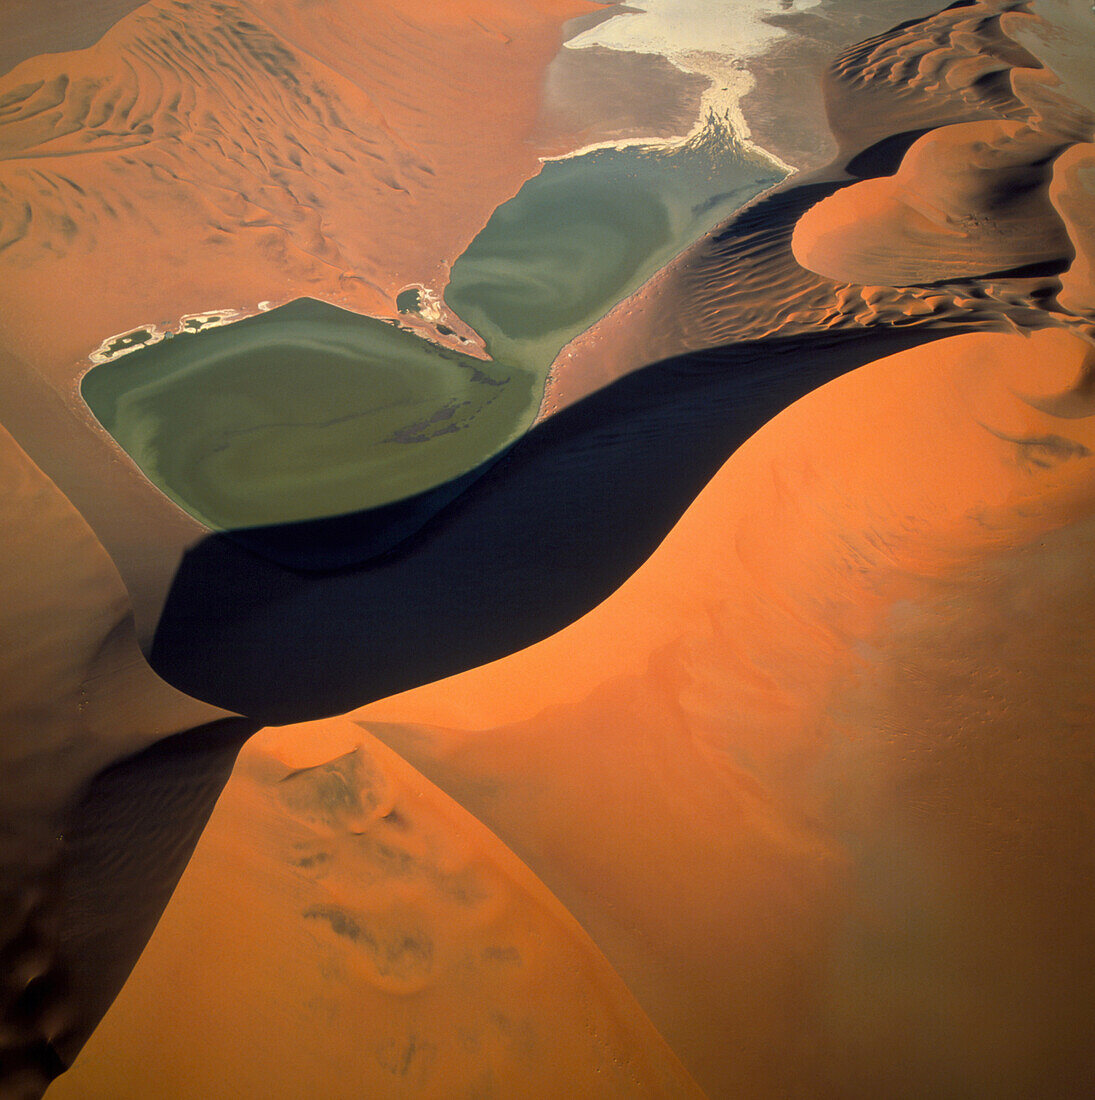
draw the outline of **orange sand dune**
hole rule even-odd
[[[50,1100],[195,1100],[199,1097],[342,1098],[417,1096],[449,1100],[456,1097],[698,1097],[702,1096],[587,936],[537,879],[479,823],[388,750],[345,719],[265,731],[247,746],[167,913],[127,986],[74,1067],[49,1090]]]
[[[580,1],[402,4],[156,0],[127,15],[90,49],[32,58],[0,78],[0,471],[5,506],[0,715],[6,782],[0,796],[4,896],[0,921],[5,967],[1,999],[4,1095],[33,1095],[72,1057],[126,975],[188,853],[245,724],[209,727],[182,750],[168,735],[225,718],[224,712],[183,697],[153,676],[140,651],[181,551],[204,531],[161,496],[95,425],[77,395],[78,376],[103,338],[142,325],[172,325],[184,314],[314,294],[365,310],[394,313],[393,295],[407,281],[440,286],[448,266],[497,205],[537,169],[537,150],[526,141],[539,111],[538,87],[568,17],[592,7]],[[88,9],[54,44],[82,42],[97,14]]]
[[[1064,331],[961,336],[877,362],[826,386],[780,415],[732,457],[647,564],[606,603],[554,638],[494,664],[362,709],[353,717],[451,793],[512,846],[587,928],[710,1096],[971,1096],[1079,1095],[1092,1069],[1095,808],[1089,794],[1094,755],[1095,654],[1087,637],[1095,602],[1089,556],[1095,547],[1095,418],[1057,417],[1042,409],[1083,389],[1092,347]]]
[[[985,135],[1018,135],[1024,122],[1038,128],[1009,171],[1001,161],[997,178],[1005,190],[1025,174],[1042,186],[1048,177],[1047,160],[1075,133],[1074,102],[1061,94],[1040,99],[1041,115],[1012,89],[1012,79],[1042,72],[1039,60],[1004,32],[1005,16],[1015,15],[1016,0],[978,0],[886,33],[845,51],[830,67],[823,82],[830,122],[841,151],[829,169],[792,179],[686,251],[633,296],[563,350],[553,366],[541,412],[547,414],[652,361],[695,350],[774,337],[794,337],[824,329],[852,330],[901,324],[946,329],[957,325],[996,328],[1045,323],[1044,305],[1059,286],[1053,274],[1069,246],[1041,191],[1026,191],[1012,209],[997,210],[1001,190],[983,172],[962,180],[964,149],[948,151],[950,196],[934,194],[942,180],[924,174],[947,139],[938,131],[922,139],[923,163],[907,174],[926,181],[916,206],[919,216],[940,218],[936,203],[953,206],[952,215],[980,223],[977,240],[928,234],[918,244],[919,268],[903,253],[904,238],[889,241],[876,225],[856,231],[892,265],[883,270],[834,259],[859,239],[843,231],[895,183],[871,180],[841,192],[836,188],[850,179],[890,175],[919,131],[984,120]],[[792,229],[808,207],[825,198],[824,213],[836,210],[825,265],[802,267],[791,248]],[[944,240],[964,246],[962,263],[934,263]],[[992,218],[1007,214],[997,231],[972,199],[979,187],[980,201],[992,205]],[[810,236],[829,231],[818,213]],[[1027,270],[1005,279],[1016,257]],[[909,216],[905,235],[924,227]],[[970,274],[994,277],[971,287]],[[982,248],[989,254],[987,266],[978,259]],[[1037,214],[1037,227],[1025,218]]]
[[[0,765],[5,781],[0,787],[0,934],[4,963],[0,981],[2,1095],[21,1096],[45,1085],[49,1074],[47,1041],[70,1057],[98,1018],[91,1004],[105,990],[109,1002],[142,943],[121,930],[97,958],[86,958],[58,939],[72,932],[67,912],[73,881],[63,874],[73,854],[66,835],[85,785],[107,765],[173,733],[223,717],[222,712],[181,695],[156,678],[139,654],[126,592],[108,556],[73,507],[0,428],[0,496],[5,508],[0,548]],[[134,909],[173,872],[165,863],[143,867],[129,900]]]
[[[1015,0],[978,0],[848,50],[829,79],[838,165],[769,199],[686,254],[560,357],[548,406],[566,403],[626,371],[683,350],[776,337],[904,325],[1048,328],[1030,335],[967,334],[873,363],[793,405],[736,453],[646,565],[608,601],[559,635],[502,661],[331,721],[264,734],[244,756],[141,967],[70,1076],[54,1086],[55,1097],[266,1095],[694,1095],[689,1073],[711,1096],[1082,1096],[1095,1070],[1093,650],[1095,499],[1091,319],[1090,137],[1082,104],[1046,76]],[[216,734],[198,763],[166,735],[222,716],[163,687],[140,658],[131,606],[146,637],[180,550],[202,533],[157,496],[75,406],[78,365],[104,335],[202,310],[312,294],[382,313],[402,283],[441,284],[453,254],[534,167],[539,80],[577,3],[400,4],[153,0],[88,52],[29,61],[0,82],[0,315],[4,417],[40,469],[4,434],[0,463],[17,518],[2,542],[12,586],[3,684],[14,782],[0,809],[17,830],[2,854],[15,885],[5,937],[4,1029],[17,1058],[11,1088],[31,1095],[74,1053],[116,982],[152,912],[193,843],[234,743]],[[885,196],[956,217],[1003,217],[1009,233],[975,233],[967,259],[985,279],[919,287],[866,285],[854,233],[813,245],[840,281],[794,263],[793,227],[840,205],[893,162]],[[999,143],[976,183],[958,153],[972,134]],[[902,242],[909,222],[885,206],[874,230]],[[1054,270],[1007,276],[1017,256]],[[918,145],[894,133],[946,127]]]
[[[796,224],[792,241],[793,255],[802,266],[837,282],[899,286],[996,275],[1022,268],[1065,264],[1072,259],[1068,236],[1046,193],[1055,158],[1065,147],[1059,138],[1046,136],[1018,122],[976,122],[943,127],[918,140],[907,152],[895,176],[865,181],[840,191],[811,208]]]
[[[1076,258],[1061,278],[1061,289],[1057,299],[1063,308],[1095,324],[1095,143],[1076,144],[1057,160],[1049,194],[1065,225]]]
[[[581,0],[543,0],[535,6],[503,0],[416,5],[366,0],[301,8],[291,0],[207,5],[178,0],[154,0],[123,20],[90,50],[28,60],[1,81],[0,263],[9,274],[1,303],[8,346],[59,382],[106,336],[146,323],[171,323],[183,314],[213,308],[246,307],[308,293],[364,310],[394,312],[393,294],[410,281],[439,287],[451,262],[490,215],[537,168],[536,149],[523,141],[536,119],[539,76],[558,48],[562,21],[592,6]],[[35,318],[63,312],[69,324],[42,331]]]
[[[832,78],[826,89],[830,108],[829,119],[843,154],[853,154],[873,142],[896,134],[964,121],[995,118],[1027,118],[1029,109],[1016,94],[1011,81],[1013,72],[1039,68],[1039,61],[1007,32],[1007,24],[1017,10],[1027,7],[1023,0],[976,0],[967,4],[955,4],[926,19],[887,32],[859,44],[842,54],[831,67]]]
[[[602,606],[557,636],[507,659],[333,720],[261,733],[245,751],[174,899],[130,983],[50,1100],[231,1095],[491,1095],[544,1096],[691,1095],[691,1086],[588,941],[530,872],[468,815],[372,738],[378,736],[458,798],[535,870],[602,949],[658,1029],[711,1097],[1082,1095],[1092,1064],[1095,809],[1091,806],[1095,656],[1087,638],[1095,597],[1089,558],[1095,546],[1095,416],[1076,416],[1092,360],[1091,346],[1061,329],[1030,335],[965,335],[878,362],[828,385],[784,412],[734,455],[647,564]]]

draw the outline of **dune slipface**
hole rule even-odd
[[[239,747],[255,725],[181,695],[159,680],[141,659],[126,592],[108,556],[78,513],[5,432],[0,433],[0,477],[4,507],[0,736],[4,779],[0,800],[3,824],[2,875],[3,982],[0,993],[4,1025],[0,1088],[4,1096],[36,1095],[70,1061],[122,984],[166,902]],[[173,733],[187,738],[181,776],[140,769],[141,759]],[[139,792],[103,780],[107,769],[123,774],[130,763],[129,777]],[[157,812],[171,798],[171,812]]]
[[[1083,1096],[1095,1069],[1092,571],[1095,492],[1091,32],[1086,0],[965,0],[939,13],[915,2],[750,3],[739,45],[708,8],[659,2],[613,23],[589,4],[152,1],[119,20],[90,50],[25,59],[0,81],[0,402],[5,503],[4,721],[2,1095],[80,1098],[247,1096]],[[652,192],[638,233],[596,192],[609,234],[593,291],[565,277],[595,234],[540,225],[580,207],[550,187],[635,152],[600,149],[536,177],[540,157],[608,138],[668,138],[659,155],[708,145],[724,135],[702,187]],[[191,356],[277,327],[316,301],[326,346],[340,366],[273,354]],[[561,342],[533,428],[534,382],[508,429],[491,435],[495,390]],[[738,203],[742,163],[796,173],[704,232],[703,213]],[[377,340],[369,352],[334,335],[347,308]],[[667,211],[689,230],[677,257],[658,227]],[[367,483],[391,449],[406,482]],[[316,454],[311,433],[346,444]],[[506,232],[515,204],[535,217]]]
[[[810,209],[796,225],[791,247],[800,265],[838,282],[903,286],[968,278],[1062,272],[1074,257],[1066,229],[1046,192],[1056,158],[1067,145],[1057,136],[1042,134],[1021,123],[979,122],[943,127],[916,141],[906,154],[896,175],[847,187]]]
[[[248,746],[196,857],[124,994],[73,1070],[58,1081],[49,1096],[108,1097],[234,1095],[286,1098],[314,1094],[333,1098],[371,1096],[549,1095],[574,1091],[606,1097],[702,1096],[585,933],[541,883],[479,823],[352,722],[335,720],[265,732]],[[214,923],[204,920],[212,893],[220,893],[222,914]],[[165,978],[179,990],[169,1013],[161,1011]]]
[[[709,1095],[1079,1095],[1091,1070],[1092,944],[1091,670],[1092,418],[1042,410],[1087,387],[1091,345],[1053,330],[1033,335],[963,335],[879,361],[816,391],[771,422],[732,457],[646,564],[610,599],[560,635],[498,663],[361,710],[352,717],[445,787],[513,846],[590,931]]]

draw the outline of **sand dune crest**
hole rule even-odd
[[[842,190],[809,210],[796,224],[792,241],[793,256],[804,267],[839,282],[900,286],[982,277],[991,278],[1034,269],[1061,269],[1073,258],[1068,236],[1046,193],[1054,159],[1065,146],[1059,138],[1048,137],[1019,122],[976,122],[947,126],[922,137],[908,150],[895,176],[863,182]]]

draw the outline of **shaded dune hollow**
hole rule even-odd
[[[233,532],[210,535],[184,555],[159,621],[149,659],[161,677],[191,696],[272,724],[330,715],[497,658],[561,630],[605,599],[650,555],[729,454],[780,410],[838,374],[924,341],[924,334],[890,329],[859,339],[840,333],[824,340],[797,338],[747,343],[672,358],[630,374],[535,426],[453,500],[428,517],[414,533],[378,558],[325,575],[293,571],[248,551]],[[338,540],[345,531],[333,525],[325,531]],[[336,554],[319,544],[310,552]]]
[[[1071,322],[1049,308],[1075,247],[1047,195],[1055,158],[1069,143],[1034,126],[1031,110],[1005,88],[1013,66],[1039,64],[1025,49],[1008,49],[999,22],[1009,5],[992,2],[951,9],[847,52],[829,70],[830,107],[845,150],[833,167],[779,187],[705,236],[560,354],[551,373],[539,425],[454,500],[443,502],[415,532],[380,558],[316,584],[254,561],[217,535],[188,552],[169,595],[150,651],[153,665],[169,681],[202,699],[269,720],[296,720],[339,710],[532,644],[598,604],[648,555],[721,462],[771,415],[830,377],[900,348],[974,328],[993,330]],[[940,193],[908,215],[953,236],[958,259],[946,264],[928,231],[908,275],[843,269],[818,273],[797,262],[798,243],[832,203],[854,203],[857,186],[893,191],[887,172]],[[877,83],[899,88],[894,134],[880,134],[878,111],[863,118],[863,89]],[[274,631],[272,615],[251,592],[278,592],[278,612],[297,624],[290,639]],[[412,624],[441,619],[426,641]],[[356,638],[351,657],[334,655],[346,638]],[[493,551],[486,571],[481,554],[485,531]],[[316,624],[329,614],[339,628],[329,633]],[[850,266],[843,238],[831,247]],[[906,263],[895,246],[886,259]]]

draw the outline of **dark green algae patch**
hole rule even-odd
[[[393,325],[310,299],[304,299],[229,325],[176,336],[93,367],[83,378],[80,391],[93,414],[154,484],[188,513],[215,530],[261,528],[358,513],[424,495],[465,478],[517,439],[535,415],[541,387],[532,372],[474,358],[430,343]]]

